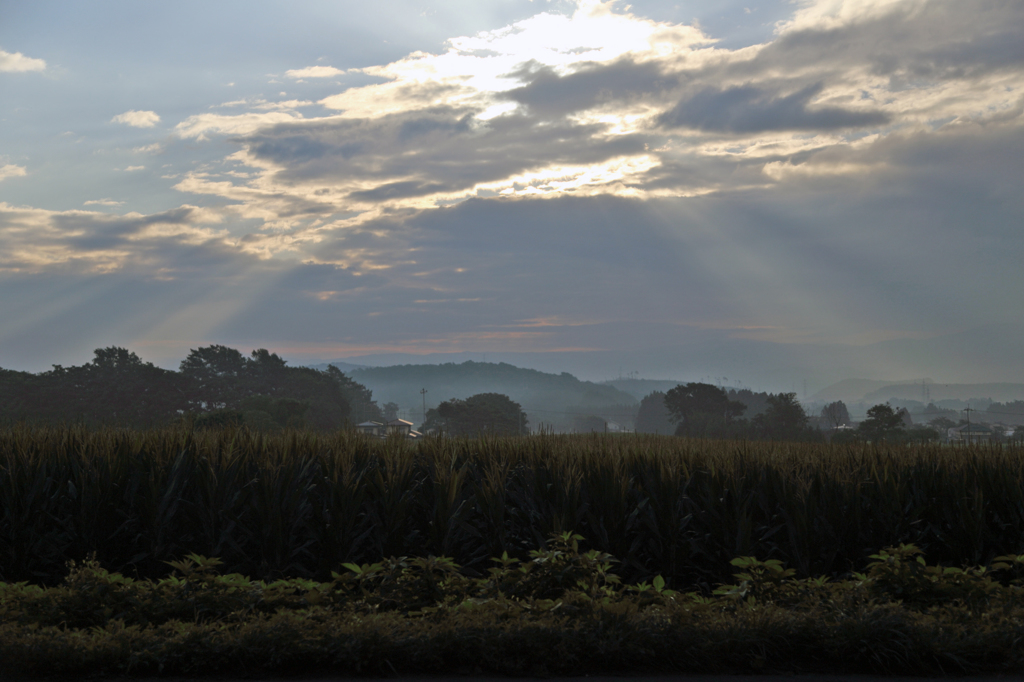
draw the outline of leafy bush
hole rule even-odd
[[[611,571],[615,557],[579,547],[584,538],[566,531],[554,535],[524,563],[503,555],[485,575],[469,576],[448,557],[392,558],[371,564],[347,564],[327,582],[296,579],[265,582],[219,572],[221,561],[194,554],[170,563],[175,574],[158,580],[135,580],[103,570],[94,559],[70,566],[65,580],[55,587],[0,583],[0,656],[9,675],[29,677],[120,675],[249,675],[279,673],[436,674],[573,675],[622,672],[814,672],[936,675],[1017,671],[1024,660],[1018,644],[1024,633],[1024,592],[1019,575],[1024,557],[1007,555],[986,569],[955,570],[928,565],[915,546],[888,547],[873,556],[865,571],[849,579],[799,578],[779,561],[740,557],[734,560],[735,580],[710,592],[670,590],[662,577],[626,586]]]

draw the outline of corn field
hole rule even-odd
[[[586,546],[618,556],[617,572],[630,581],[661,574],[675,585],[711,585],[729,580],[736,555],[782,560],[801,576],[838,575],[862,569],[872,552],[900,543],[915,543],[935,562],[959,566],[985,564],[998,554],[1024,553],[1024,448],[992,446],[961,448],[706,441],[654,436],[554,435],[498,439],[371,440],[350,432],[266,434],[245,430],[193,431],[185,429],[144,431],[14,427],[0,431],[0,580],[53,584],[66,574],[65,562],[95,554],[105,569],[143,577],[166,576],[169,562],[191,553],[222,558],[224,570],[260,578],[299,577],[325,579],[344,562],[365,563],[391,556],[450,556],[470,572],[484,572],[502,552],[522,557],[557,532],[572,530],[586,537]]]

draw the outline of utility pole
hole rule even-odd
[[[425,396],[428,391],[423,387],[420,392],[422,397],[423,415],[421,423],[421,429],[423,424],[426,420]]]

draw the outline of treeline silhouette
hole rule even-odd
[[[817,420],[806,413],[793,393],[754,392],[748,389],[730,389],[699,382],[678,385],[667,392],[653,391],[642,400],[637,412],[636,430],[642,433],[671,434],[688,437],[745,440],[780,440],[817,442],[823,440],[823,435],[817,427]]]
[[[288,366],[285,360],[264,349],[255,350],[247,357],[231,347],[212,345],[191,350],[176,372],[155,366],[123,347],[95,349],[93,361],[80,366],[53,366],[52,370],[38,374],[0,369],[0,422],[40,424],[79,423],[92,426],[155,427],[190,420],[197,426],[215,426],[233,423],[266,429],[294,427],[328,431],[369,419],[381,419],[381,412],[368,389],[331,365],[325,370]]]

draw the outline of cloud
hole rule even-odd
[[[320,100],[332,115],[306,118],[282,103],[234,102],[250,110],[230,117],[207,113],[191,117],[176,127],[179,136],[201,139],[212,133],[232,135],[241,149],[232,159],[252,167],[255,176],[193,177],[179,188],[250,203],[250,215],[272,215],[274,204],[289,209],[271,220],[277,229],[322,231],[339,214],[350,224],[374,219],[390,211],[421,210],[486,196],[579,196],[681,197],[783,184],[804,176],[857,174],[872,166],[834,159],[855,152],[867,136],[913,130],[934,132],[936,121],[1015,120],[1024,81],[1024,66],[1015,66],[1019,49],[1006,38],[1024,25],[1024,12],[1002,7],[975,13],[971,4],[936,0],[912,3],[824,0],[799,10],[768,43],[735,50],[716,48],[714,40],[694,26],[646,20],[605,3],[581,2],[570,16],[543,13],[499,30],[453,39],[441,54],[414,53],[393,63],[361,69],[385,82],[349,88]],[[320,215],[294,211],[293,206],[320,207]],[[916,73],[933,75],[907,86]],[[825,153],[829,162],[812,161]]]
[[[839,129],[874,127],[885,125],[891,121],[891,116],[884,112],[870,109],[858,111],[832,107],[808,107],[811,100],[822,91],[823,84],[817,83],[802,88],[790,94],[782,95],[770,89],[753,86],[740,86],[723,89],[707,86],[689,94],[674,107],[659,117],[659,122],[668,127],[686,127],[704,130],[746,133],[783,130],[805,130],[828,131]]]
[[[133,127],[144,128],[152,128],[160,121],[160,117],[153,111],[149,111],[130,110],[112,118],[110,122],[126,124]]]
[[[145,169],[145,166],[139,165],[132,165],[124,168],[123,170],[126,172],[135,172],[140,171]]]
[[[46,69],[46,62],[42,59],[26,57],[21,52],[9,53],[0,48],[0,72],[19,72],[42,71]]]
[[[665,72],[666,65],[656,60],[638,62],[626,57],[607,64],[581,64],[578,69],[567,74],[560,74],[552,67],[532,62],[525,65],[510,74],[527,84],[505,91],[501,96],[527,106],[533,112],[546,117],[564,115],[589,109],[596,106],[647,98],[658,98],[662,92],[677,89],[682,81],[681,74]]]
[[[12,164],[7,164],[0,167],[0,182],[7,178],[24,176],[28,173],[24,167]]]
[[[209,210],[187,205],[167,211],[148,215],[133,213],[120,216],[90,211],[56,211],[14,206],[0,201],[0,272],[47,272],[59,269],[81,273],[120,272],[132,271],[148,278],[157,269],[169,277],[181,269],[190,270],[193,266],[184,261],[175,261],[181,248],[207,247],[224,248],[228,236],[225,231],[211,227],[219,221],[219,215]],[[108,199],[87,201],[87,205],[115,206],[122,203]]]
[[[806,3],[763,44],[727,50],[695,26],[647,20],[609,3],[583,2],[570,15],[543,13],[499,30],[453,39],[440,54],[418,53],[362,70],[366,85],[336,88],[313,109],[308,101],[236,100],[226,116],[203,109],[175,126],[176,137],[193,140],[227,137],[204,147],[202,164],[172,173],[175,188],[214,208],[184,207],[152,215],[41,211],[5,206],[0,211],[0,266],[5,276],[46,278],[69,271],[81,277],[185,287],[189,278],[215,292],[171,311],[161,334],[204,314],[203,338],[304,342],[326,348],[549,351],[558,348],[661,348],[686,370],[689,347],[731,354],[747,369],[759,362],[754,341],[791,347],[785,371],[799,377],[799,355],[813,345],[825,365],[852,342],[928,334],[1024,314],[1020,300],[1024,247],[1019,179],[1024,173],[1024,62],[1018,37],[1024,30],[1024,5],[970,0],[826,0]],[[145,313],[130,291],[90,303]],[[221,163],[209,161],[221,144],[232,147]]]
[[[175,126],[175,130],[180,137],[186,138],[206,139],[206,133],[215,133],[233,135],[243,135],[275,124],[296,121],[302,118],[299,114],[283,111],[273,111],[262,113],[250,113],[231,116],[214,114],[201,114],[191,116]]]
[[[282,110],[293,109],[312,105],[313,101],[303,100],[295,100],[291,100],[272,102],[258,102],[253,105],[255,109],[262,110]]]
[[[124,204],[124,201],[118,201],[107,198],[102,199],[94,200],[88,200],[82,203],[85,206],[95,205],[110,206],[119,206]]]
[[[285,74],[287,77],[295,79],[310,78],[325,78],[343,75],[346,71],[329,66],[311,66],[300,69],[288,70]]]
[[[797,12],[795,18],[778,26],[778,39],[765,47],[761,56],[767,67],[797,69],[811,56],[822,63],[844,66],[847,71],[855,72],[854,66],[865,70],[869,76],[881,76],[891,80],[884,85],[917,90],[936,86],[936,80],[978,79],[993,74],[1018,72],[1024,62],[1024,49],[1015,38],[1024,26],[1024,7],[1017,3],[958,2],[954,0],[915,0],[911,2],[815,2]]]

